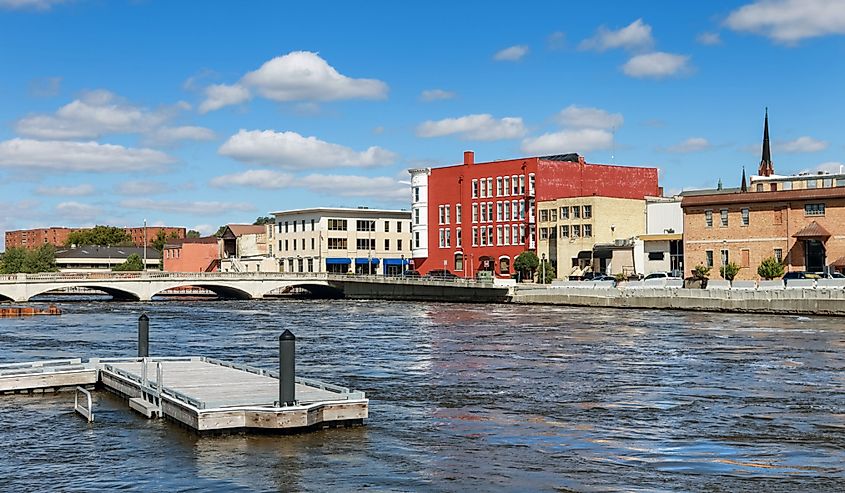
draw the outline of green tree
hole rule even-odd
[[[556,275],[555,269],[552,265],[549,260],[542,260],[539,264],[537,272],[537,277],[538,281],[545,284],[549,284],[555,279]]]
[[[721,267],[720,268],[720,274],[724,279],[729,281],[733,281],[735,277],[738,273],[740,269],[739,265],[733,262],[729,262],[729,263]]]
[[[218,230],[212,235],[219,238],[222,237],[227,227],[227,225],[223,225],[218,228]]]
[[[519,255],[514,262],[514,270],[519,273],[522,280],[529,279],[533,279],[533,274],[539,265],[539,260],[536,254],[532,251],[526,250]]]
[[[0,260],[0,273],[7,274],[26,273],[52,272],[57,271],[55,257],[55,246],[46,244],[31,250],[23,248],[10,248],[5,252]]]
[[[769,280],[782,277],[785,271],[784,265],[773,256],[763,260],[757,270],[758,275],[762,278]]]
[[[13,247],[7,249],[0,259],[0,273],[5,274],[14,274],[24,272],[24,266],[27,254],[27,250],[25,248]]]
[[[262,216],[257,218],[253,224],[253,225],[257,225],[274,224],[276,220],[272,217],[268,216]]]
[[[162,252],[166,243],[168,239],[179,239],[179,235],[175,232],[172,232],[168,237],[164,230],[159,230],[155,238],[150,242],[150,246],[151,246],[160,253]]]
[[[186,238],[200,238],[201,236],[200,232],[195,230],[188,230],[186,234]]]
[[[116,266],[111,270],[115,271],[142,271],[144,267],[143,262],[141,258],[138,254],[131,254],[124,263],[120,264]]]
[[[131,238],[124,229],[116,227],[99,225],[92,228],[75,231],[70,233],[65,244],[67,246],[75,245],[80,246],[94,245],[101,246],[132,246]]]
[[[703,265],[704,264],[698,264],[692,271],[692,275],[694,279],[699,281],[707,279],[710,273],[711,268]]]

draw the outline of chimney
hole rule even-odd
[[[474,163],[474,152],[472,151],[465,151],[464,154],[464,165],[473,165]]]

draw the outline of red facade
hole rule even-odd
[[[535,221],[538,202],[563,198],[597,195],[622,198],[640,198],[660,195],[657,168],[632,167],[588,164],[580,156],[532,157],[475,164],[473,152],[466,152],[463,164],[431,169],[428,179],[428,258],[414,258],[414,268],[424,275],[435,269],[447,269],[461,277],[473,277],[481,270],[492,271],[497,277],[508,277],[514,274],[513,264],[516,257],[524,251],[536,249]]]

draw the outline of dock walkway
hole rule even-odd
[[[165,417],[179,422],[199,432],[245,429],[276,430],[305,429],[314,427],[359,424],[368,417],[368,402],[364,393],[311,379],[295,378],[295,404],[279,405],[279,378],[277,373],[260,368],[230,363],[204,357],[153,357],[148,358],[93,358],[85,362],[75,359],[0,365],[0,394],[55,390],[93,385],[127,398],[131,408],[150,417]]]

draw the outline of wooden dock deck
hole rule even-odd
[[[153,357],[141,358],[91,359],[83,363],[80,359],[0,365],[0,394],[26,392],[35,390],[71,388],[92,384],[128,399],[131,408],[149,417],[165,417],[179,422],[199,432],[234,430],[291,430],[362,423],[368,416],[368,401],[363,393],[315,380],[295,378],[295,404],[286,406],[279,406],[279,379],[275,372],[249,366],[234,364],[203,357]]]

